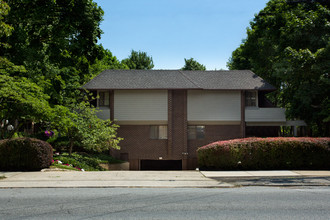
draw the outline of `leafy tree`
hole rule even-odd
[[[6,23],[5,22],[5,16],[7,16],[9,12],[10,8],[8,4],[2,0],[0,0],[0,39],[4,38],[2,37],[6,37],[10,36],[11,32],[12,32],[13,28],[12,26]],[[1,41],[0,44],[0,48],[8,48],[9,46],[8,44]]]
[[[142,52],[140,50],[139,52],[132,50],[130,56],[127,58],[122,60],[122,64],[126,65],[130,69],[145,69],[143,70],[151,69],[154,67],[153,60],[151,56],[148,56],[146,52]]]
[[[54,104],[61,104],[70,103],[72,98],[76,95],[76,89],[91,78],[89,74],[89,66],[93,63],[99,52],[99,48],[96,43],[102,32],[99,26],[103,15],[103,10],[95,3],[91,0],[64,0],[60,1],[48,0],[6,0],[11,9],[7,16],[5,16],[5,21],[13,27],[13,31],[11,36],[4,38],[4,43],[11,45],[12,47],[6,49],[4,53],[9,60],[17,65],[24,65],[27,71],[26,73],[19,75],[27,77],[44,87],[46,93],[50,95],[50,101]]]
[[[43,93],[43,88],[32,82],[28,79],[23,77],[12,77],[9,75],[22,74],[26,73],[24,66],[17,66],[4,57],[4,51],[12,46],[4,40],[10,36],[13,30],[12,26],[6,23],[5,19],[8,14],[10,8],[6,2],[0,0],[0,50],[1,48],[0,57],[0,118],[1,122],[0,131],[0,138],[9,138],[22,126],[24,122],[36,122],[47,119],[50,115],[51,109],[47,101],[49,97]],[[7,129],[9,125],[13,127],[9,132]]]
[[[287,116],[292,119],[304,119],[313,130],[313,135],[320,135],[329,136],[329,117],[330,113],[329,104],[329,55],[330,29],[329,23],[330,15],[329,3],[326,1],[300,1],[270,0],[265,8],[258,13],[251,24],[247,31],[247,37],[243,42],[239,48],[234,51],[228,63],[229,69],[250,69],[278,88],[278,91],[270,95],[270,99],[274,101],[278,100],[277,105],[283,107],[287,107]]]
[[[185,64],[183,68],[180,69],[182,70],[200,70],[205,71],[206,69],[206,67],[198,62],[192,58],[188,59],[183,59],[185,60]]]
[[[117,148],[120,138],[116,138],[116,126],[108,121],[103,121],[96,116],[95,109],[90,107],[88,103],[84,101],[83,94],[77,89],[92,76],[93,72],[90,67],[98,57],[100,63],[108,68],[112,66],[124,67],[112,54],[96,44],[101,32],[99,25],[102,18],[103,12],[92,0],[65,0],[61,1],[45,0],[7,0],[8,4],[0,0],[0,86],[0,117],[1,121],[0,132],[1,138],[12,136],[24,122],[40,122],[41,127],[55,129],[63,136],[67,136],[70,140],[69,149],[71,154],[74,141],[78,142],[84,148],[96,151],[102,151],[112,147]],[[6,126],[10,124],[19,123],[9,134],[6,130]]]
[[[90,74],[92,77],[97,75],[103,71],[107,69],[129,69],[128,66],[122,63],[118,60],[116,56],[113,56],[110,50],[106,49],[104,49],[101,45],[100,47],[100,51],[99,55],[96,59],[94,64],[90,66],[90,70],[91,74]]]
[[[56,112],[53,122],[52,127],[56,129],[60,134],[68,137],[69,141],[69,155],[71,155],[73,148],[75,142],[78,142],[80,146],[86,149],[99,152],[107,150],[111,148],[119,148],[118,144],[122,139],[116,136],[116,131],[118,126],[114,124],[109,120],[105,120],[99,119],[96,115],[96,109],[90,107],[86,102],[82,102],[71,106],[70,108],[66,108],[62,106],[56,106],[54,111]]]
[[[51,108],[47,100],[49,97],[43,93],[42,88],[37,85],[29,80],[25,78],[16,77],[12,77],[4,75],[0,75],[0,118],[2,122],[0,130],[1,138],[9,138],[22,126],[24,122],[41,122],[39,121],[50,119],[52,113]],[[6,131],[7,127],[10,123],[13,127],[10,133]],[[17,126],[13,126],[17,123],[19,123]]]

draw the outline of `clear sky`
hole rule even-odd
[[[108,49],[120,60],[128,57],[131,50],[147,52],[148,56],[152,56],[155,65],[154,69],[178,69],[184,67],[184,58],[193,58],[202,64],[206,66],[207,70],[222,69],[227,69],[226,64],[232,53],[241,43],[246,36],[246,29],[249,25],[249,22],[253,20],[255,14],[265,7],[268,0],[94,0],[104,11],[104,19],[101,24],[101,28],[104,33],[99,42],[107,49]]]

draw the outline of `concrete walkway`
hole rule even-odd
[[[324,177],[330,177],[330,171],[199,171],[114,171],[95,172],[59,171],[51,171],[49,172],[0,172],[0,176],[5,176],[5,179],[0,179],[0,188],[62,188],[89,187],[94,188],[98,187],[107,188],[118,187],[125,188],[135,187],[180,188],[216,188],[235,187],[237,184],[224,182],[223,180],[230,178],[263,177],[261,178],[282,177],[309,177],[313,176]]]
[[[283,170],[280,170],[276,171],[201,171],[201,172],[204,176],[209,178],[218,177],[276,177],[303,176],[330,176],[330,171],[293,171]]]
[[[28,188],[43,187],[47,188],[58,187],[156,187],[177,188],[181,187],[185,188],[190,187],[199,188],[222,187],[233,187],[233,185],[214,180],[206,177],[197,171],[115,171],[93,172],[81,172],[54,171],[50,172],[30,172],[0,173],[0,177],[2,174],[8,178],[0,180],[0,188]]]

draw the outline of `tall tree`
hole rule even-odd
[[[111,147],[116,148],[120,138],[116,138],[116,130],[117,126],[112,123],[98,119],[95,113],[95,108],[91,108],[89,103],[76,101],[80,92],[76,89],[94,73],[88,70],[96,58],[107,61],[107,65],[121,65],[117,59],[113,57],[110,51],[106,51],[95,43],[101,32],[99,25],[103,12],[92,0],[64,0],[60,1],[48,0],[14,0],[8,0],[8,4],[2,0],[0,0],[0,127],[0,138],[7,138],[17,131],[23,122],[33,122],[54,129],[63,136],[69,137],[72,148],[72,141],[80,141],[80,145],[90,150],[101,151]],[[12,127],[10,132],[5,128],[10,124],[19,124]],[[51,104],[47,101],[52,97]],[[59,103],[67,106],[55,105]]]
[[[96,59],[94,64],[90,66],[90,72],[92,77],[97,75],[103,71],[107,69],[129,69],[128,66],[122,63],[118,60],[116,56],[113,56],[113,55],[110,50],[106,49],[105,50],[101,44],[98,57]]]
[[[151,69],[154,67],[153,60],[151,56],[148,56],[146,52],[136,51],[132,50],[130,56],[127,58],[122,60],[122,63],[128,66],[129,69],[143,69],[148,70],[146,69]]]
[[[38,122],[44,120],[49,120],[51,116],[51,108],[47,100],[49,97],[43,93],[43,89],[34,83],[29,80],[25,78],[17,77],[12,77],[5,75],[0,75],[0,118],[1,122],[0,131],[0,139],[5,137],[9,138],[22,126],[24,122]],[[7,133],[6,124],[8,125],[10,124],[13,126],[11,132]]]
[[[12,31],[13,27],[5,22],[5,17],[8,15],[9,11],[10,8],[8,4],[2,0],[0,0],[0,40],[1,38],[0,44],[0,48],[7,48],[10,46],[7,43],[3,42],[3,38],[10,36]],[[4,54],[0,54],[2,57],[3,55]],[[2,51],[4,49],[0,50]]]
[[[247,31],[247,37],[243,42],[239,48],[234,51],[228,63],[229,69],[250,69],[280,89],[269,97],[275,100],[279,100],[278,105],[287,109],[287,116],[292,119],[300,118],[306,121],[313,130],[313,135],[330,135],[329,124],[330,107],[329,96],[330,92],[329,71],[330,17],[329,3],[323,0],[315,1],[300,1],[270,0],[265,8],[258,13],[251,24]]]
[[[192,58],[188,59],[183,59],[185,60],[185,64],[183,68],[180,69],[182,70],[200,70],[205,71],[206,69],[206,67],[198,62]]]
[[[6,0],[11,9],[5,21],[12,26],[14,30],[11,36],[5,38],[5,42],[12,46],[3,52],[9,60],[18,65],[24,65],[27,71],[23,76],[27,77],[45,88],[45,92],[50,95],[52,104],[63,104],[68,97],[74,98],[76,88],[90,79],[89,71],[89,65],[93,63],[98,53],[99,48],[96,43],[102,32],[99,26],[103,15],[103,10],[95,3],[91,0],[63,0],[59,1],[49,0]]]
[[[0,0],[0,75],[0,138],[11,137],[18,128],[26,121],[38,121],[47,118],[50,112],[50,107],[47,100],[48,96],[43,93],[43,89],[26,78],[16,77],[12,77],[9,75],[22,74],[26,73],[25,67],[15,65],[6,58],[4,51],[12,46],[5,40],[12,34],[13,28],[10,24],[6,23],[5,19],[9,12],[10,8],[8,4],[2,0]],[[7,130],[8,126],[11,126],[10,132]]]

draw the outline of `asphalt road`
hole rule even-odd
[[[329,219],[330,213],[330,187],[305,187],[295,188],[263,187],[244,187],[240,188],[205,189],[197,188],[174,189],[154,188],[74,188],[12,189],[0,189],[0,219],[167,219],[265,219]]]

